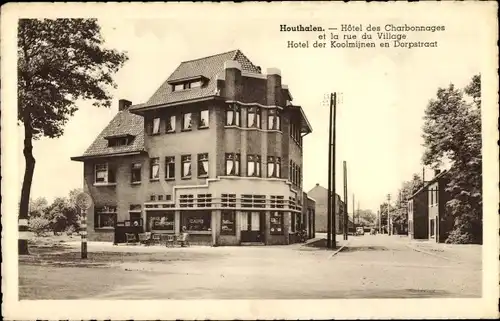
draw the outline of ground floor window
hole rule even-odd
[[[168,231],[173,232],[175,229],[175,213],[172,211],[163,211],[159,212],[149,212],[147,216],[148,220],[148,226],[150,231],[153,230]]]
[[[236,230],[235,227],[235,220],[236,212],[234,211],[222,211],[221,220],[221,234],[226,235],[235,235]]]
[[[117,217],[117,213],[116,206],[103,206],[101,207],[96,207],[95,210],[94,227],[97,228],[114,228]]]
[[[191,211],[187,212],[182,212],[182,226],[186,227],[187,231],[195,231],[193,232],[202,231],[211,231],[211,211]]]
[[[271,212],[270,215],[270,234],[273,235],[283,235],[283,212]]]

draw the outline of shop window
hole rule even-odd
[[[281,212],[271,212],[270,215],[270,234],[273,235],[283,235],[283,213]]]
[[[200,207],[211,207],[212,201],[212,194],[198,194],[197,197],[197,206]]]
[[[256,155],[248,155],[247,158],[247,176],[252,177],[260,177],[261,175],[261,163],[260,156]]]
[[[188,194],[186,195],[180,195],[180,197],[179,201],[180,207],[193,207],[194,205],[194,199],[193,194]]]
[[[221,206],[224,207],[236,207],[236,194],[222,194],[221,197]]]
[[[240,117],[241,119],[240,108],[236,104],[232,104],[227,107],[226,112],[226,126],[240,126]]]
[[[141,181],[142,164],[140,163],[133,163],[131,169],[131,182],[134,183],[140,183]]]
[[[190,211],[188,212],[182,212],[182,219],[183,217],[182,224],[186,227],[187,231],[193,232],[206,231],[211,231],[211,211]]]
[[[208,157],[208,153],[204,153],[202,154],[198,154],[198,177],[207,177],[208,175],[209,162]]]
[[[115,183],[116,181],[115,173],[115,169],[113,164],[105,163],[101,163],[103,164],[96,164],[94,169],[95,175],[95,182],[96,184],[100,184]]]
[[[189,155],[184,155],[181,157],[182,163],[182,177],[183,179],[192,177],[191,176],[191,156]]]
[[[176,116],[174,115],[170,115],[172,116],[167,117],[166,122],[166,131],[167,133],[171,133],[175,132],[176,128]]]
[[[182,130],[187,131],[192,129],[192,114],[190,113],[186,113],[184,114],[183,115]]]
[[[281,130],[281,120],[280,113],[278,109],[269,109],[268,112],[268,129],[271,130]]]
[[[159,169],[160,165],[159,162],[159,158],[151,158],[150,161],[150,179],[154,180],[159,179]]]
[[[240,155],[238,154],[226,154],[226,175],[231,176],[239,176],[240,174]]]
[[[227,211],[222,211],[221,216],[221,234],[224,235],[235,235],[236,231],[235,225],[235,220],[236,212],[234,211],[229,211],[225,210]]]
[[[247,127],[250,128],[261,128],[261,113],[260,108],[256,107],[249,107],[247,110]]]
[[[199,118],[199,128],[208,128],[209,126],[209,110],[207,109],[200,111]]]
[[[165,158],[165,179],[169,180],[174,179],[175,179],[175,158],[174,156],[170,156]]]
[[[173,232],[175,229],[175,216],[174,211],[164,212],[148,212],[148,221],[149,219],[148,225],[151,231],[159,230],[160,231],[169,231]]]
[[[117,210],[116,206],[104,206],[95,208],[94,227],[97,228],[114,228],[116,222],[117,216]]]

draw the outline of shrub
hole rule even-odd
[[[29,227],[32,232],[37,236],[43,236],[50,228],[50,221],[44,218],[40,217],[34,217],[29,220]]]
[[[66,235],[70,236],[74,236],[72,235],[74,234],[76,230],[74,226],[72,225],[71,225],[66,229],[65,233],[66,231]]]

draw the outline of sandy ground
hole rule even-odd
[[[350,236],[346,248],[332,258],[332,251],[304,246],[300,244],[284,246],[220,247],[202,247],[176,248],[132,246],[113,246],[108,243],[89,243],[89,259],[82,262],[79,258],[79,243],[75,241],[61,243],[56,247],[33,249],[33,256],[20,258],[20,299],[236,299],[309,299],[332,298],[403,298],[426,297],[479,297],[481,293],[481,265],[474,259],[457,262],[415,251],[409,247],[407,238],[365,235],[357,237]],[[481,252],[479,247],[470,252]],[[344,243],[339,236],[340,245]]]

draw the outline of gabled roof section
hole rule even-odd
[[[72,160],[82,160],[86,158],[91,158],[95,157],[136,152],[140,152],[144,150],[144,124],[143,117],[133,114],[128,110],[118,111],[116,115],[94,141],[82,156],[72,158]],[[129,145],[108,147],[108,140],[111,138],[117,138],[119,137],[133,137]]]
[[[425,190],[428,186],[432,184],[442,177],[446,175],[448,172],[448,170],[444,170],[441,172],[429,181],[424,182],[424,185],[409,197],[408,200],[412,199],[418,194]]]
[[[216,95],[217,86],[216,81],[217,75],[224,72],[224,62],[231,60],[239,61],[243,71],[251,73],[261,73],[260,68],[256,66],[239,50],[231,51],[202,58],[182,62],[172,74],[168,78],[156,91],[146,103],[141,106],[133,106],[129,109],[133,111],[138,111],[139,109],[202,98],[212,97]],[[206,79],[204,86],[187,90],[173,91],[171,84],[182,80],[201,78]]]

